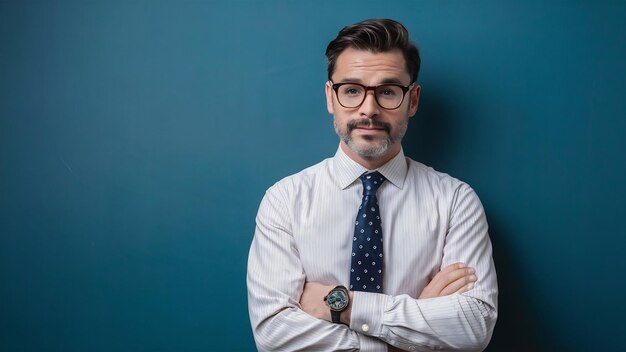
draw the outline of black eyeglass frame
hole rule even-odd
[[[352,109],[360,107],[366,99],[368,91],[374,91],[374,98],[377,104],[382,108],[386,110],[396,110],[401,106],[404,101],[407,92],[413,87],[415,82],[410,83],[407,87],[400,84],[392,83],[386,83],[375,86],[367,86],[357,83],[348,82],[336,83],[330,81],[332,89],[334,90],[337,97],[337,100],[341,106],[348,109]],[[384,107],[379,103],[378,98],[376,94],[376,89],[384,86],[393,86],[397,87],[401,89],[403,93],[402,98],[397,106],[393,108],[388,108]],[[355,85],[364,88],[365,93],[361,102],[355,106],[351,107],[348,107],[342,104],[338,93],[338,89],[344,85]]]

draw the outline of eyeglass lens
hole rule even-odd
[[[386,109],[394,109],[400,106],[404,97],[404,92],[401,87],[394,85],[382,85],[375,88],[375,99],[380,106]],[[352,108],[361,105],[365,99],[367,89],[363,86],[356,84],[344,84],[337,88],[337,94],[340,104],[347,108]]]

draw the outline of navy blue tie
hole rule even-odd
[[[357,215],[353,240],[350,281],[350,290],[382,293],[383,245],[381,221],[376,193],[378,189],[386,179],[378,172],[371,173],[362,175],[360,178],[363,184],[363,199]]]

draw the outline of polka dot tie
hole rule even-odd
[[[365,174],[360,177],[363,184],[363,199],[355,223],[355,231],[353,239],[350,281],[350,290],[356,291],[377,292],[382,292],[383,248],[381,221],[376,193],[378,189],[386,179],[378,172]]]

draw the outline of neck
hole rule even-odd
[[[342,141],[340,144],[340,146],[343,151],[348,157],[361,165],[369,170],[373,170],[377,169],[385,164],[395,157],[400,151],[401,147],[399,143],[390,147],[384,154],[378,157],[374,158],[369,158],[361,156],[357,154],[353,151]]]

